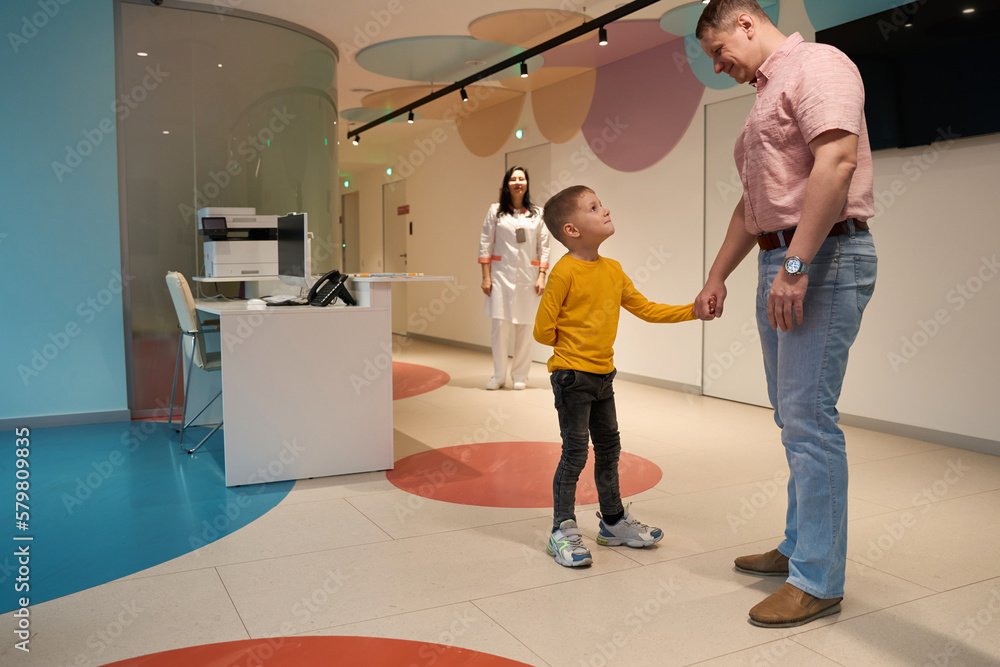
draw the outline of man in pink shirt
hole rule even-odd
[[[836,407],[845,375],[849,350],[859,331],[862,314],[873,292],[878,262],[867,221],[874,213],[872,160],[864,115],[864,87],[856,67],[844,54],[830,46],[805,42],[798,33],[786,38],[754,0],[710,0],[698,23],[696,35],[717,71],[756,88],[756,101],[737,139],[734,155],[744,190],[705,285],[695,302],[694,314],[703,319],[723,316],[726,293],[725,280],[755,246],[759,247],[757,315],[769,395],[790,469],[785,536],[777,548],[767,553],[736,558],[736,569],[749,574],[786,577],[786,584],[749,611],[751,623],[765,627],[793,627],[840,611],[845,579],[847,524],[847,463],[845,442]]]

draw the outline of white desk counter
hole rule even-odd
[[[308,306],[269,306],[265,309],[249,309],[245,301],[198,300],[197,310],[220,319],[226,486],[231,486],[389,469],[393,468],[393,446],[390,282],[451,280],[440,276],[352,278],[348,286],[359,305],[349,307],[339,303],[323,308]]]

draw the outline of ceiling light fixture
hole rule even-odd
[[[408,116],[407,121],[410,125],[414,123],[414,112],[410,109]]]
[[[462,87],[460,91],[461,97],[464,103],[468,101],[468,95],[464,87]]]
[[[528,70],[526,61],[522,61],[520,64],[520,77],[525,79],[528,75]]]
[[[599,45],[603,46],[607,45],[608,41],[606,28],[603,26],[599,28],[598,35],[598,41]]]
[[[355,146],[359,145],[360,139],[360,134],[354,136],[352,142]]]
[[[571,29],[564,33],[499,62],[415,101],[409,105],[388,112],[384,115],[348,133],[349,139],[408,112],[412,109],[420,107],[484,79],[520,64],[524,72],[527,68],[527,61],[531,58],[600,28],[621,18],[641,10],[660,0],[634,0],[605,14]]]

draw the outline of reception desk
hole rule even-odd
[[[245,301],[198,300],[195,305],[201,314],[220,319],[225,482],[230,486],[391,469],[393,465],[391,282],[445,280],[449,277],[417,276],[405,278],[352,278],[348,285],[359,306],[270,306],[265,309],[250,309]]]

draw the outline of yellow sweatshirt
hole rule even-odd
[[[536,341],[554,347],[554,353],[547,363],[548,370],[569,369],[607,375],[614,370],[613,347],[616,337],[621,307],[647,322],[673,323],[696,319],[692,311],[693,304],[674,306],[649,302],[634,286],[617,261],[602,257],[593,262],[579,260],[567,254],[558,261],[550,273],[536,316],[533,334]]]

